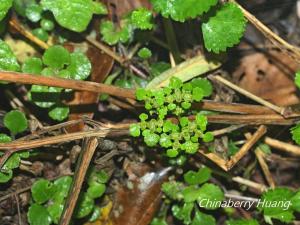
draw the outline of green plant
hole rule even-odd
[[[297,125],[291,128],[292,139],[299,145],[300,145],[300,124],[297,124]],[[300,71],[296,73],[295,78],[295,82],[296,86],[300,89]]]
[[[162,147],[167,149],[166,154],[169,158],[174,158],[183,153],[193,154],[196,153],[199,148],[199,139],[201,139],[205,142],[209,142],[213,140],[213,136],[211,132],[206,132],[207,122],[207,118],[199,112],[193,121],[188,117],[192,116],[189,113],[193,102],[199,102],[205,97],[210,95],[212,91],[212,86],[208,80],[199,78],[187,83],[183,84],[181,80],[175,77],[172,77],[168,87],[161,88],[156,90],[140,89],[136,91],[137,100],[145,102],[145,109],[149,112],[140,114],[139,119],[140,117],[141,123],[130,125],[130,134],[135,137],[142,135],[147,146],[154,147],[159,144]],[[172,119],[166,117],[171,115],[176,116],[177,117]]]
[[[27,59],[22,66],[22,72],[45,76],[55,76],[61,78],[69,79],[82,80],[86,79],[90,75],[91,69],[91,64],[88,58],[81,52],[77,52],[69,53],[63,46],[55,45],[46,50],[42,58],[43,59],[35,58],[35,57]],[[61,121],[68,117],[69,111],[69,107],[63,104],[61,100],[61,97],[64,92],[68,92],[70,91],[61,88],[53,87],[49,87],[37,85],[32,85],[30,90],[28,93],[28,98],[32,101],[38,106],[42,108],[49,108],[49,115],[53,120]]]
[[[263,212],[265,220],[269,223],[272,224],[272,223],[271,219],[275,219],[280,221],[284,223],[288,223],[292,222],[295,218],[294,216],[294,212],[299,212],[300,210],[300,191],[295,192],[287,188],[283,188],[279,187],[273,190],[268,190],[267,192],[263,193],[261,200],[261,204],[258,204],[258,209],[262,212]]]
[[[203,213],[203,209],[210,210],[214,210],[218,208],[216,207],[203,204],[202,205],[202,201],[206,200],[219,201],[223,201],[224,197],[223,191],[217,186],[213,184],[207,182],[211,176],[211,171],[207,167],[203,167],[197,171],[189,171],[184,174],[184,182],[173,181],[167,182],[163,184],[162,189],[164,193],[167,197],[167,201],[170,205],[173,216],[187,225],[190,224],[194,225],[201,224],[207,224],[211,225],[216,224],[214,217],[204,212]]]
[[[190,19],[194,19],[200,17],[202,22],[202,29],[205,46],[208,50],[217,53],[225,51],[228,48],[238,43],[245,30],[246,21],[241,10],[240,10],[236,4],[232,3],[226,3],[221,5],[215,0],[168,0],[163,1],[161,0],[151,0],[154,11],[159,13],[164,17],[172,19],[179,22],[184,22]],[[144,30],[151,29],[154,27],[152,23],[152,13],[143,7],[132,12],[130,19],[125,19],[118,32],[113,23],[109,22],[102,22],[100,32],[103,36],[103,40],[108,44],[113,45],[119,42],[126,43],[132,38],[134,28]]]
[[[38,27],[33,29],[32,33],[40,39],[47,42],[49,36],[49,32],[55,28],[55,20],[61,26],[69,30],[76,32],[81,32],[85,30],[90,22],[92,18],[93,14],[107,14],[107,9],[103,3],[90,0],[89,1],[83,0],[78,0],[74,1],[64,0],[55,1],[51,0],[44,0],[40,1],[32,0],[15,0],[13,5],[16,12],[21,16],[27,19],[31,22],[35,24],[39,23]],[[76,12],[76,16],[74,16],[74,12]]]
[[[32,202],[28,212],[28,220],[31,225],[41,225],[58,224],[60,217],[62,213],[64,204],[70,188],[72,183],[72,178],[69,176],[59,178],[53,182],[43,179],[37,180],[33,185],[31,189],[32,197]],[[106,183],[108,182],[109,176],[103,171],[95,172],[97,171],[92,171],[88,178],[88,187],[86,191],[80,194],[77,206],[75,213],[75,218],[85,218],[90,221],[94,221],[99,217],[100,213],[100,208],[96,206],[94,200],[100,198],[105,193],[106,187]]]
[[[0,38],[0,71],[16,71],[16,72],[20,70],[20,66],[13,52],[9,46],[3,41]]]
[[[205,212],[216,210],[224,204],[227,204],[225,200],[223,191],[217,185],[209,183],[208,182],[211,177],[211,169],[204,167],[196,171],[189,171],[184,174],[183,177],[184,182],[174,181],[170,181],[163,184],[162,189],[166,196],[165,203],[170,206],[173,216],[187,225],[190,224],[194,225],[203,224],[207,224],[211,225],[216,224],[215,218]],[[295,219],[294,214],[296,212],[300,212],[300,191],[293,191],[287,188],[277,187],[277,188],[268,190],[262,194],[261,198],[256,204],[257,210],[263,214],[265,221],[269,224],[273,224],[272,219],[278,220],[284,223],[290,223]],[[258,225],[257,220],[231,219],[226,221],[226,225]],[[153,220],[152,225],[159,225],[166,224],[164,218],[157,218]],[[224,205],[223,210],[226,210],[228,206]]]
[[[4,125],[10,132],[12,136],[12,137],[7,135],[3,133],[0,134],[0,143],[6,143],[11,142],[14,138],[14,136],[25,131],[28,127],[28,122],[24,114],[21,112],[17,110],[13,110],[5,114],[3,121]],[[19,167],[21,159],[24,158],[29,158],[29,154],[28,150],[23,152],[17,153],[13,153],[11,157],[5,162],[1,170],[0,175],[0,183],[6,183],[12,178],[13,174],[13,169],[15,169]],[[2,154],[2,152],[0,152],[0,157]]]

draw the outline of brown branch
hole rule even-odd
[[[271,137],[267,137],[266,136],[265,141],[266,144],[271,146],[272,147],[282,151],[285,152],[298,156],[300,156],[300,147],[298,146],[287,143],[274,139],[270,138]]]
[[[238,162],[239,162],[241,158],[245,156],[245,155],[256,142],[266,133],[266,127],[262,125],[258,128],[258,129],[247,141],[235,155],[227,162],[226,166],[228,169],[229,170]]]
[[[258,147],[255,151],[255,154],[258,160],[263,172],[268,183],[271,188],[275,188],[276,187],[275,182],[271,173],[267,164],[265,160],[265,155],[261,149],[259,148]]]
[[[271,30],[260,21],[253,15],[245,9],[234,0],[229,0],[232,2],[236,3],[242,11],[245,17],[267,38],[276,46],[282,50],[298,62],[300,62],[300,49],[290,44],[286,41],[280,37]]]
[[[134,90],[121,88],[115,86],[99,83],[88,81],[83,81],[68,79],[64,79],[55,77],[47,76],[42,76],[27,74],[11,72],[5,72],[1,71],[0,74],[0,80],[3,81],[19,83],[24,84],[31,84],[48,86],[65,88],[66,89],[70,89],[83,91],[87,91],[101,93],[105,93],[114,96],[122,97],[127,98],[135,98]]]
[[[122,97],[131,99],[135,99],[135,89],[129,89],[121,88],[110,85],[87,81],[82,81],[52,77],[41,76],[28,74],[24,74],[12,72],[5,72],[1,71],[0,74],[0,80],[10,82],[25,84],[31,84],[49,86],[59,87],[67,89],[71,89],[81,91],[87,91],[99,93],[105,93],[114,96],[118,97]],[[232,103],[232,104],[208,101],[206,100],[201,103],[197,103],[195,106],[196,108],[200,107],[206,110],[211,110],[223,112],[229,112],[241,114],[260,114],[256,116],[253,115],[249,117],[245,116],[245,118],[241,117],[234,118],[234,117],[223,115],[219,118],[221,123],[230,123],[235,122],[232,120],[237,120],[237,124],[245,123],[256,124],[269,124],[290,125],[295,123],[296,119],[285,119],[281,116],[276,114],[271,110],[266,107],[257,105],[252,105]],[[215,122],[219,115],[215,115],[211,117],[211,122]]]
[[[287,119],[282,116],[277,114],[273,114],[267,115],[268,114],[262,115],[232,115],[226,114],[222,115],[208,115],[207,117],[209,122],[213,123],[234,124],[258,125],[262,124],[267,125],[292,125],[299,121],[299,120],[300,119],[292,118]]]
[[[0,168],[2,168],[7,159],[14,153],[17,152],[25,150],[32,149],[48,145],[63,143],[78,140],[85,138],[96,137],[101,137],[122,135],[127,134],[129,133],[128,129],[124,130],[114,130],[107,129],[103,130],[94,130],[78,132],[68,134],[64,134],[51,137],[48,137],[40,139],[27,141],[21,141],[17,140],[9,143],[1,143],[0,146],[0,151],[5,151],[5,154],[1,157],[0,162]]]
[[[205,151],[200,149],[198,152],[202,155],[209,159],[216,164],[225,171],[228,171],[228,169],[226,165],[227,161],[220,157],[216,154],[214,153],[205,153]]]
[[[239,177],[233,177],[232,179],[233,181],[243,185],[245,185],[249,187],[253,188],[260,191],[262,193],[267,190],[267,187],[265,185],[251,181],[252,180],[248,180],[244,178],[237,176]]]
[[[9,25],[12,27],[22,35],[32,42],[40,47],[40,48],[45,49],[49,48],[49,45],[35,36],[30,32],[23,27],[14,16],[9,22]]]
[[[264,153],[259,146],[258,146],[255,151],[255,154],[258,161],[263,172],[268,183],[271,188],[275,188],[275,182],[267,164],[265,160],[265,155]],[[245,135],[248,140],[253,136],[249,133],[246,133]]]
[[[77,165],[74,176],[72,185],[69,192],[68,197],[65,204],[64,205],[64,210],[60,218],[60,220],[59,224],[62,225],[69,225],[76,205],[81,189],[86,174],[92,158],[96,149],[98,145],[98,141],[95,137],[93,138],[89,138],[84,146],[84,148],[81,153],[81,156],[77,164]]]
[[[124,64],[126,60],[125,58],[120,56],[117,54],[107,46],[90,37],[85,37],[86,41],[93,45],[94,46],[108,55],[122,65]]]
[[[204,100],[200,103],[194,103],[192,107],[196,109],[200,108],[206,110],[210,110],[214,111],[231,113],[244,114],[256,114],[260,115],[269,114],[277,114],[274,111],[264,106],[258,105],[254,105],[235,103],[229,103],[215,102],[211,100]]]
[[[217,155],[218,154],[212,153],[205,153],[205,151],[200,149],[199,152],[201,154],[215,163],[221,168],[225,171],[229,171],[236,163],[240,161],[240,160],[250,149],[266,131],[266,127],[262,125],[258,129],[255,133],[241,148],[229,161],[227,161]]]
[[[27,141],[19,141],[17,140],[12,142],[6,143],[1,143],[0,146],[0,151],[11,151],[16,152],[25,150],[32,149],[44,146],[68,142],[78,140],[85,138],[96,137],[106,137],[108,134],[112,134],[110,135],[121,133],[121,131],[114,131],[107,129],[105,130],[93,130],[78,132],[71,133],[67,134],[57,135],[52,137],[48,137],[40,139],[33,140]]]
[[[212,76],[209,76],[210,79],[218,81],[232,89],[241,94],[242,94],[247,97],[269,108],[282,115],[285,115],[286,109],[283,107],[278,106],[271,103],[259,97],[244,89],[234,84],[230,81],[218,75],[214,76],[210,75]]]

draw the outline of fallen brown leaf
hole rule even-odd
[[[254,94],[267,100],[275,104],[282,106],[286,106],[295,104],[299,103],[299,99],[296,95],[297,88],[294,83],[294,77],[295,71],[300,67],[294,61],[283,53],[279,51],[275,50],[270,50],[266,53],[260,52],[255,52],[244,57],[241,60],[240,66],[234,71],[233,75],[239,86],[249,91]]]
[[[136,164],[130,164],[127,169],[129,178],[127,186],[119,185],[118,190],[114,202],[114,208],[112,212],[112,218],[111,218],[113,225],[148,225],[152,220],[160,204],[161,198],[162,197],[161,186],[163,182],[166,178],[167,173],[170,168],[161,169],[155,172],[151,171],[150,167],[145,169],[145,165],[134,163]],[[145,172],[141,175],[142,171]]]

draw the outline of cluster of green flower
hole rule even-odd
[[[175,77],[172,77],[168,86],[163,88],[151,90],[147,89],[138,89],[136,92],[137,100],[145,102],[145,109],[148,110],[148,114],[144,113],[140,114],[140,123],[131,125],[130,130],[131,135],[135,137],[142,135],[147,146],[152,147],[156,146],[159,142],[160,146],[167,149],[166,153],[168,157],[173,158],[177,157],[182,152],[190,154],[196,153],[199,147],[199,141],[200,137],[204,142],[209,142],[213,140],[213,136],[211,132],[206,132],[207,122],[206,116],[200,113],[195,116],[195,120],[190,119],[189,117],[183,115],[188,115],[193,102],[199,102],[205,97],[210,95],[212,90],[211,85],[208,80],[199,78],[188,83],[184,83],[179,79]],[[177,116],[177,118],[165,118],[169,116],[173,115]]]

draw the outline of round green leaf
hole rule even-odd
[[[104,3],[100,2],[93,2],[93,7],[95,15],[96,14],[103,14],[103,15],[108,13],[108,11]]]
[[[4,172],[0,172],[0,183],[5,183],[9,181],[12,177],[13,175],[13,171],[11,170],[7,170]]]
[[[141,131],[140,130],[140,125],[138,124],[131,124],[130,127],[130,135],[134,137],[136,137],[140,136]]]
[[[152,147],[153,147],[159,142],[160,136],[154,133],[151,133],[147,135],[144,137],[144,140],[147,145],[147,146]]]
[[[90,214],[94,208],[94,200],[87,195],[87,193],[85,193],[80,196],[76,207],[75,212],[74,214],[76,218],[82,218]]]
[[[95,221],[100,217],[101,213],[101,209],[100,208],[96,206],[97,207],[94,207],[93,213],[91,215],[89,219],[89,222],[94,222]]]
[[[184,203],[184,205],[182,207],[178,205],[173,205],[172,210],[173,215],[178,219],[183,221],[184,224],[190,224],[191,222],[191,214],[194,207],[193,203]]]
[[[243,13],[235,3],[225,3],[216,11],[215,15],[209,17],[208,21],[202,23],[202,30],[204,39],[205,47],[210,51],[217,53],[224,51],[229,47],[231,47],[238,43],[243,34],[245,30],[246,21],[244,17]]]
[[[256,207],[261,211],[263,211],[264,216],[268,216],[268,217],[280,220],[281,222],[288,223],[292,222],[294,219],[293,210],[292,205],[280,204],[278,204],[272,207],[270,207],[264,204],[260,204]],[[293,191],[287,188],[279,187],[276,188],[267,190],[265,193],[264,192],[261,198],[261,202],[265,202],[263,201],[270,202],[284,202],[291,201],[294,195]]]
[[[26,59],[22,66],[22,72],[31,74],[40,75],[43,68],[42,62],[40,58],[33,57],[31,58]]]
[[[212,132],[208,132],[204,134],[202,138],[204,142],[210,142],[214,140],[214,136]]]
[[[11,133],[15,135],[24,131],[28,128],[28,122],[24,114],[18,110],[13,110],[5,114],[4,119],[4,123],[5,127],[9,129]]]
[[[167,182],[163,183],[162,188],[162,190],[167,196],[173,200],[181,200],[183,198],[182,191],[184,187],[183,183],[174,181],[170,181],[172,182]]]
[[[300,212],[300,191],[298,191],[291,199],[292,207],[295,211]]]
[[[217,4],[219,2],[216,0],[163,0],[165,1],[159,0],[151,0],[151,2],[155,11],[160,12],[164,17],[168,17],[170,16],[173,20],[183,22],[188,19],[192,19],[197,17],[208,11],[211,7]]]
[[[179,122],[180,120],[180,125],[183,127],[187,126],[189,123],[189,119],[187,117],[184,117],[180,118]]]
[[[46,50],[43,56],[43,60],[44,64],[54,69],[61,69],[65,66],[63,65],[69,65],[70,61],[70,54],[63,46],[55,45],[56,46],[52,46]]]
[[[49,108],[55,104],[56,103],[60,101],[60,93],[61,89],[53,87],[42,86],[38,85],[32,85],[32,86],[29,93],[28,91],[28,99],[32,101],[38,106],[42,108]]]
[[[167,148],[172,146],[172,142],[169,136],[170,135],[168,135],[164,133],[163,133],[160,138],[160,142],[159,142],[162,147]]]
[[[179,78],[175,77],[171,77],[169,85],[170,88],[177,89],[181,88],[181,87],[183,84],[181,80]]]
[[[174,149],[168,149],[166,153],[168,157],[173,158],[177,157],[179,153],[178,150]]]
[[[65,204],[55,202],[54,203],[48,206],[47,209],[48,212],[52,220],[55,224],[58,224],[60,218],[63,211],[64,205]]]
[[[100,171],[93,170],[88,179],[88,184],[90,185],[94,184],[94,182],[98,183],[102,183],[103,184],[107,183],[110,177],[104,170],[100,170]]]
[[[32,196],[35,202],[39,204],[45,203],[47,201],[52,198],[56,190],[52,183],[47,180],[43,179],[40,179],[33,184],[31,188]]]
[[[196,186],[188,186],[184,188],[182,192],[184,198],[184,202],[193,202],[197,200],[200,192],[200,189]]]
[[[21,160],[19,155],[18,153],[14,153],[5,163],[3,166],[3,169],[8,170],[18,168],[20,164],[20,160]]]
[[[95,2],[91,0],[41,0],[41,4],[45,10],[50,10],[53,14],[57,22],[63,27],[76,32],[80,32],[84,31],[87,27],[92,18],[93,14],[107,13],[106,11],[101,3]]]
[[[186,152],[186,153],[193,154],[197,152],[199,147],[199,143],[194,143],[190,141],[186,141],[185,143],[181,145],[183,150],[187,151]]]
[[[207,97],[211,95],[212,93],[213,88],[211,82],[209,80],[202,78],[196,78],[194,79],[193,79],[191,83],[194,88],[197,87],[201,88],[203,92],[204,97]]]
[[[64,200],[67,196],[72,183],[72,177],[68,176],[64,176],[54,181],[54,185],[55,193],[53,195],[53,200],[57,203],[63,203]]]
[[[90,75],[92,67],[91,64],[89,60],[83,53],[79,52],[73,52],[75,53],[71,53],[71,60],[70,64],[67,69],[68,70],[70,71],[71,75],[72,78],[76,80],[85,80]]]
[[[46,208],[42,206],[37,204],[34,204],[29,207],[29,210],[27,214],[28,218],[28,223],[29,221],[30,225],[50,225],[52,221],[51,222],[51,218]]]
[[[298,71],[295,76],[295,83],[298,88],[300,88],[300,71]]]
[[[42,19],[40,23],[41,26],[43,30],[48,31],[49,31],[53,30],[55,26],[53,21],[49,19]]]
[[[200,169],[198,170],[200,171],[188,171],[188,172],[184,174],[184,180],[187,184],[192,185],[200,184],[204,183],[210,179],[211,175],[211,170],[209,168],[205,167]]]
[[[197,101],[198,102],[202,100],[204,96],[204,92],[202,88],[196,87],[194,88],[193,89],[192,94],[193,100]]]
[[[136,90],[136,96],[137,100],[141,101],[146,99],[147,95],[147,91],[145,89],[141,88],[140,88]]]
[[[216,225],[216,221],[214,217],[210,215],[203,213],[198,210],[197,209],[193,220],[191,224],[192,225]],[[242,225],[246,225],[248,224],[244,224]],[[255,225],[257,224],[252,224]]]
[[[44,29],[40,28],[35,28],[37,29],[32,30],[32,34],[38,38],[39,39],[45,42],[48,41],[49,36],[48,34]]]
[[[168,225],[168,223],[164,220],[166,219],[160,218],[154,218],[151,223],[150,225]]]
[[[0,71],[19,71],[20,69],[20,67],[14,54],[10,47],[3,41],[0,38]],[[1,8],[1,4],[3,3],[0,3],[0,10]],[[1,16],[1,9],[0,11],[0,18]]]
[[[141,113],[139,117],[141,121],[146,121],[148,119],[148,115],[144,113],[142,113],[142,115]]]
[[[32,4],[36,3],[36,1],[34,0],[13,0],[13,7],[16,13],[22,16],[22,17],[26,17],[25,12],[27,7]]]
[[[143,47],[145,48],[140,49],[138,52],[138,56],[143,59],[147,59],[151,57],[152,56],[152,52],[147,48]]]
[[[11,7],[13,2],[13,0],[3,0],[1,1],[0,2],[0,21],[4,18]]]
[[[133,11],[131,15],[131,21],[135,27],[140,28],[138,29],[145,30],[152,29],[153,27],[153,25],[151,21],[152,19],[152,12],[145,8],[140,8],[138,9]]]
[[[105,184],[94,182],[92,183],[91,183],[87,191],[87,193],[89,196],[89,197],[93,199],[101,197],[104,193],[106,189],[106,188]]]
[[[196,116],[196,120],[197,126],[202,130],[200,131],[205,131],[206,129],[207,123],[208,125],[207,117],[205,115],[198,113]]]
[[[224,194],[222,190],[217,186],[213,184],[205,183],[199,190],[197,198],[199,206],[208,209],[212,210],[217,208],[218,206],[213,205],[209,204],[206,204],[208,200],[209,201],[223,201],[224,197]]]
[[[9,136],[5,134],[1,133],[0,134],[0,143],[7,143],[12,141],[12,138]]]
[[[60,107],[56,107],[49,111],[49,116],[54,120],[58,121],[62,121],[68,117],[70,111],[69,107],[65,106],[66,107],[62,106]]]
[[[36,4],[32,4],[28,6],[27,6],[25,10],[25,14],[28,19],[33,22],[37,22],[41,19],[42,7],[40,5]]]
[[[125,21],[125,22],[121,24],[121,28],[120,29],[116,28],[114,24],[110,21],[103,21],[100,26],[100,32],[102,36],[102,40],[108,44],[110,45],[114,45],[118,43],[118,42],[125,43],[129,41],[133,34],[133,30],[131,26],[128,22]]]

